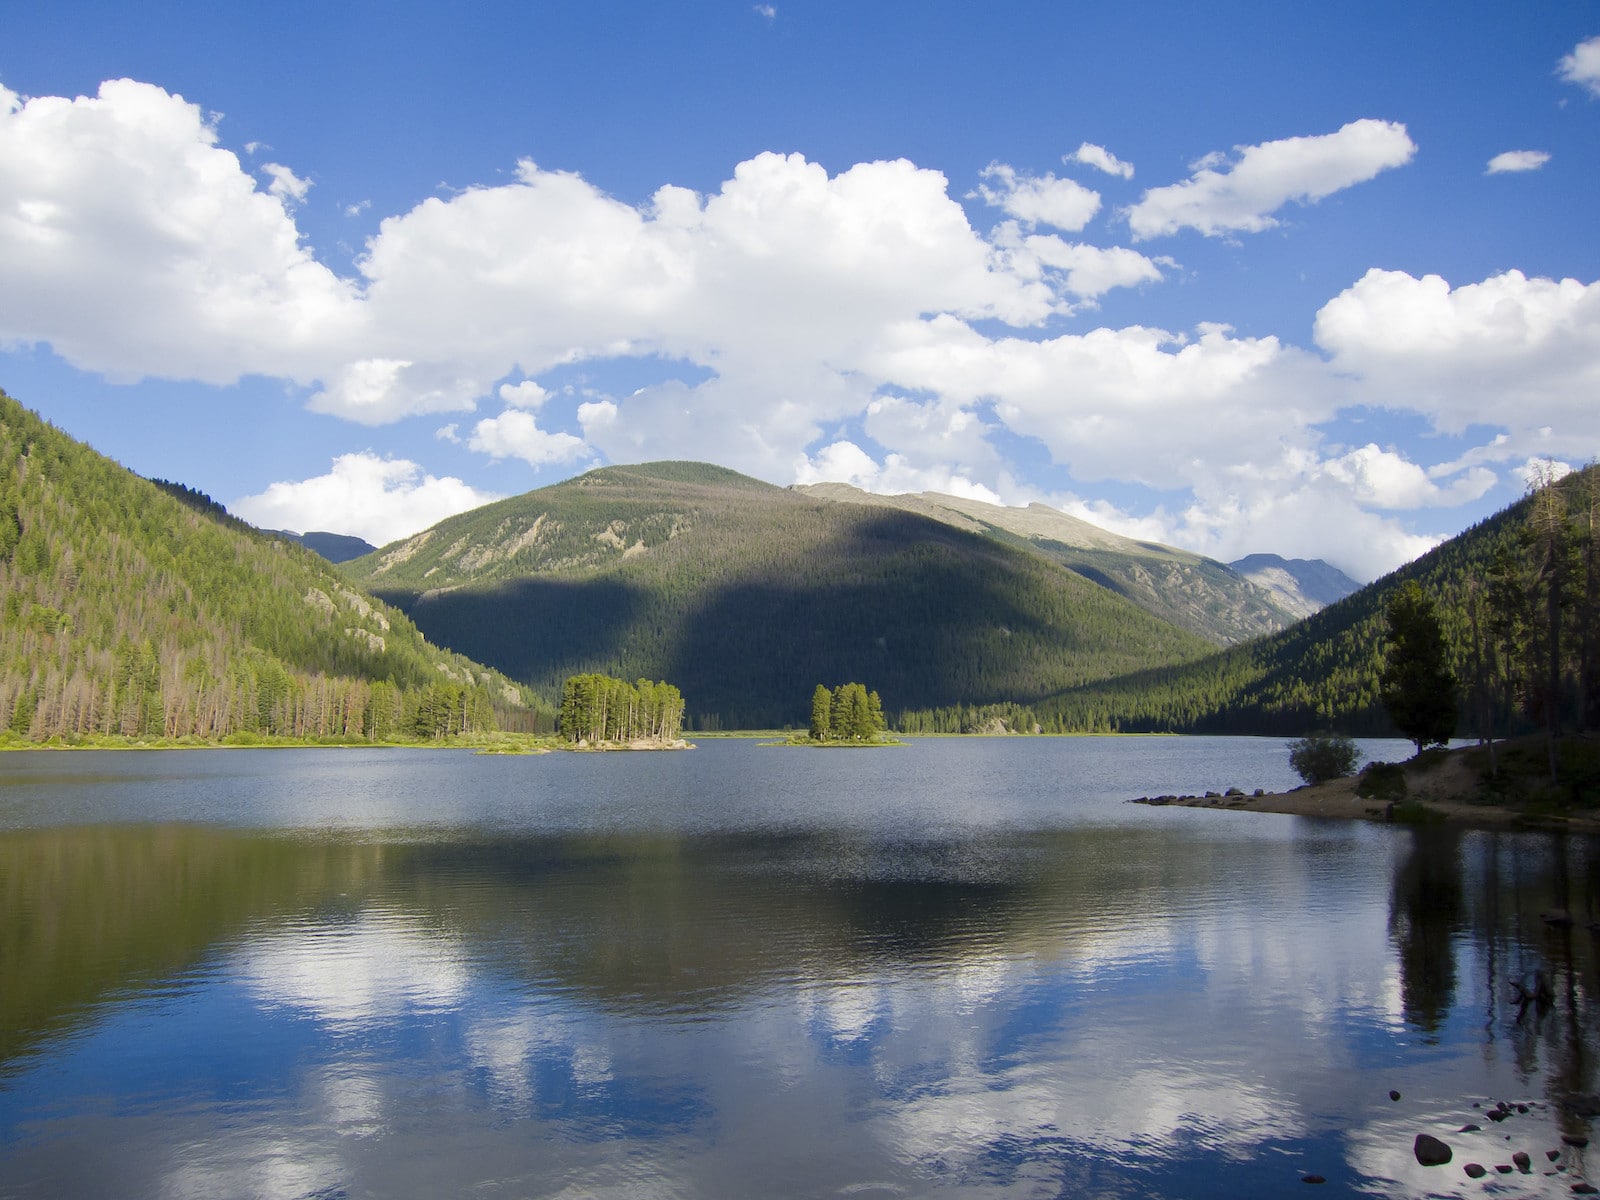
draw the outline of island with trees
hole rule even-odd
[[[691,748],[680,736],[685,704],[679,689],[670,683],[640,679],[634,684],[601,674],[590,673],[570,676],[564,681],[558,715],[560,744],[566,748],[597,750],[632,749],[642,750]]]
[[[848,682],[831,689],[819,683],[814,690],[807,736],[792,739],[791,744],[818,746],[855,746],[904,744],[885,736],[886,723],[879,694],[857,682]]]

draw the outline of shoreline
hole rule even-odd
[[[1255,812],[1336,820],[1359,820],[1398,824],[1447,824],[1465,828],[1502,829],[1565,830],[1588,834],[1600,833],[1600,809],[1531,807],[1485,799],[1481,780],[1465,759],[1470,747],[1446,752],[1433,761],[1410,760],[1402,765],[1407,786],[1404,800],[1394,801],[1355,794],[1361,778],[1357,775],[1299,787],[1286,792],[1247,794],[1237,791],[1200,795],[1140,797],[1127,801],[1155,807],[1183,807]]]

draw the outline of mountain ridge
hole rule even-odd
[[[759,727],[804,722],[814,685],[857,679],[879,690],[888,709],[1050,694],[1053,680],[1089,681],[1133,667],[1200,657],[1210,643],[1149,614],[1118,594],[1018,545],[895,508],[835,503],[704,464],[661,463],[605,468],[453,517],[341,568],[407,613],[430,637],[544,691],[568,674],[587,672],[669,679],[681,688],[693,714],[729,726]]]
[[[1283,629],[1299,617],[1270,593],[1223,564],[1190,551],[1129,538],[1037,502],[1025,507],[1011,507],[934,492],[881,495],[840,483],[798,485],[794,490],[838,502],[908,510],[1029,549],[1125,597],[1148,612],[1221,646]]]

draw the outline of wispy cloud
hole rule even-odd
[[[1353,121],[1332,134],[1291,138],[1236,148],[1237,160],[1226,170],[1216,170],[1227,160],[1217,152],[1202,158],[1187,181],[1150,190],[1127,213],[1136,241],[1192,228],[1210,237],[1235,231],[1258,232],[1278,225],[1272,214],[1291,201],[1308,204],[1409,162],[1417,150],[1403,124],[1366,119]]]
[[[1547,152],[1535,150],[1514,150],[1500,153],[1492,158],[1487,165],[1486,174],[1513,173],[1535,171],[1544,166],[1550,159],[1551,155]]]
[[[1121,160],[1104,147],[1085,141],[1071,156],[1063,156],[1063,162],[1076,162],[1091,166],[1108,174],[1131,180],[1134,174],[1134,165]]]

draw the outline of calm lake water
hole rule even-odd
[[[11,754],[0,756],[0,1197],[972,1197],[1561,1196],[1600,1171],[1600,1150],[1563,1144],[1592,1133],[1600,1036],[1595,920],[1600,914],[1600,852],[1592,842],[1550,835],[1469,833],[1124,804],[1138,794],[1295,784],[1280,739],[1077,739],[921,740],[902,750],[821,752],[710,740],[691,753],[490,757],[450,751],[358,750]],[[1420,1131],[1452,1144],[1452,1164],[1422,1168],[1411,1150]],[[1512,986],[1541,978],[1548,998],[1518,1007]],[[1407,744],[1366,743],[1371,757],[1404,758]],[[1486,1115],[1500,1100],[1527,1107],[1496,1123]],[[1555,907],[1576,915],[1570,928],[1540,920]],[[1496,1173],[1519,1150],[1531,1172]]]

